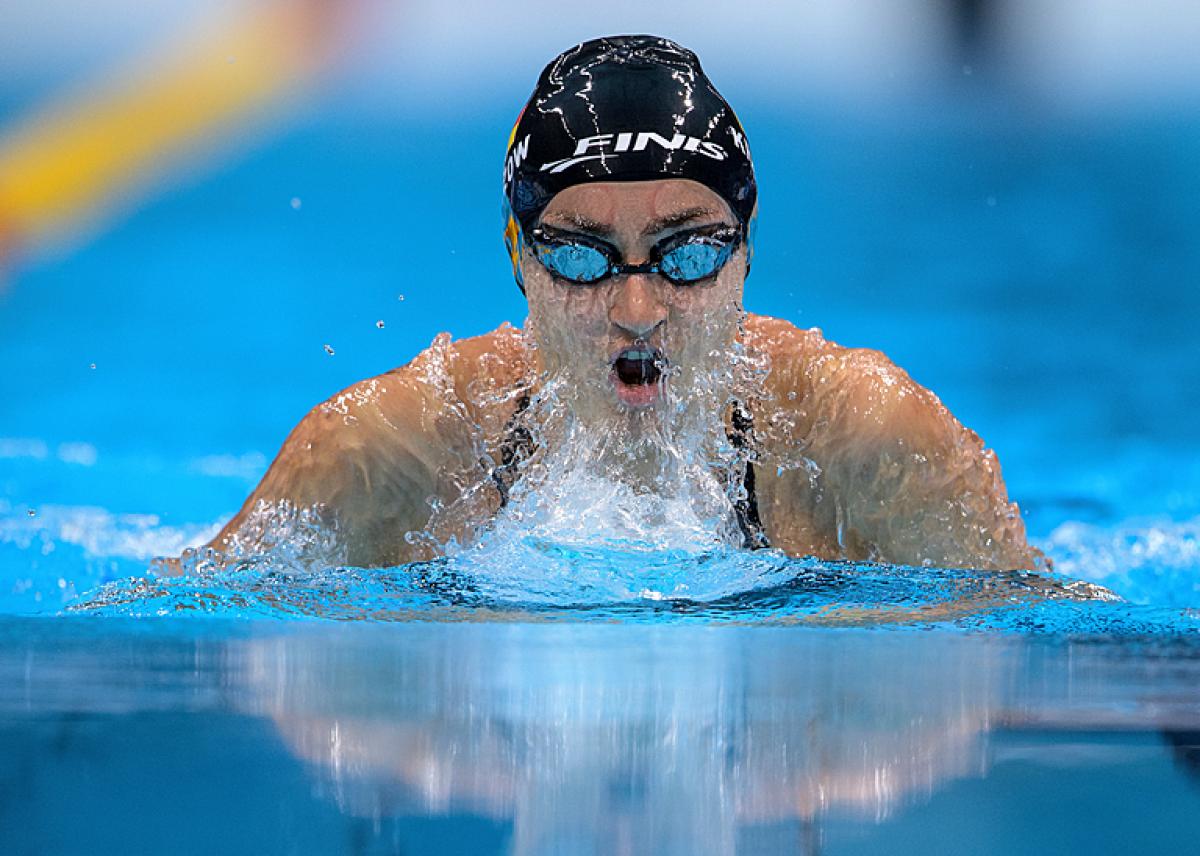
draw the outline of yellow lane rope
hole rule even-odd
[[[348,4],[327,0],[275,0],[212,32],[192,38],[116,79],[95,85],[69,99],[51,105],[7,134],[0,134],[0,252],[40,242],[101,208],[103,203],[145,180],[152,168],[268,104],[307,79],[328,57],[336,29],[331,19]]]

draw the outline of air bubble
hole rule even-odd
[[[789,391],[787,394],[787,398],[790,402],[796,400],[797,395],[795,391]]]
[[[396,297],[398,301],[402,302],[406,299],[404,294],[400,294]]]
[[[324,350],[328,355],[333,356],[335,352],[334,348],[328,344],[323,345]]]
[[[30,518],[36,517],[37,513],[36,509],[31,508],[27,509],[27,513]]]
[[[382,320],[377,320],[375,324],[375,326],[379,329],[384,329],[385,327],[385,322]]]
[[[290,205],[293,210],[299,210],[302,205],[302,200],[298,197],[292,197],[290,201]]]

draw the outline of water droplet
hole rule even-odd
[[[385,322],[382,320],[377,320],[376,323],[376,327],[379,329],[384,329],[385,327]]]
[[[291,208],[294,210],[299,210],[302,205],[302,200],[298,197],[293,197],[290,201]]]
[[[795,391],[789,391],[787,394],[787,398],[789,401],[793,401],[796,399],[797,395]]]
[[[27,511],[28,516],[32,518],[36,516],[37,512],[36,509],[30,508]]]
[[[399,294],[397,298],[401,302],[405,300],[405,295],[401,294]]]
[[[89,364],[89,368],[92,370],[96,370],[96,363],[93,362]]]
[[[335,353],[334,348],[328,344],[324,344],[323,347],[326,353],[332,357]]]

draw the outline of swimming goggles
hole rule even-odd
[[[539,262],[554,275],[577,285],[594,285],[612,276],[645,273],[658,274],[676,286],[692,285],[714,276],[724,267],[745,235],[741,226],[721,226],[705,227],[674,234],[655,245],[651,250],[649,260],[642,264],[621,263],[618,251],[606,242],[580,235],[557,235],[538,226],[528,233],[527,242]]]

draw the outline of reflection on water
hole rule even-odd
[[[49,619],[9,620],[0,625],[0,794],[6,817],[28,818],[4,837],[19,852],[117,852],[134,835],[212,842],[223,833],[244,844],[247,826],[280,852],[761,853],[838,850],[839,840],[914,825],[924,836],[981,808],[938,809],[948,796],[975,789],[1010,821],[978,831],[999,852],[1012,852],[1046,820],[1025,807],[1026,787],[1078,788],[1080,776],[1093,783],[1055,823],[1085,831],[1103,809],[1110,842],[1200,836],[1195,790],[1186,783],[1200,722],[1200,650],[1187,637],[1096,641],[933,632],[876,632],[733,626],[474,623],[359,625]],[[150,826],[138,806],[159,790],[177,798],[155,802]],[[1148,805],[1112,801],[1134,783]],[[920,835],[897,847],[919,853]]]
[[[1027,649],[1011,639],[918,635],[891,636],[755,631],[606,628],[446,628],[408,637],[382,657],[365,657],[359,640],[277,638],[257,641],[248,650],[254,710],[272,719],[289,748],[309,765],[326,795],[353,816],[475,814],[513,822],[512,853],[733,853],[756,829],[799,830],[817,843],[822,820],[830,815],[879,822],[960,777],[984,777],[988,770],[988,733],[998,719],[1008,726],[1053,720],[1054,710],[1033,710],[1013,693],[1030,676]]]
[[[494,633],[447,636],[384,659],[364,663],[352,646],[295,646],[295,640],[262,641],[251,649],[262,706],[296,754],[311,764],[343,811],[366,815],[460,811],[513,819],[516,853],[554,852],[583,836],[594,845],[587,852],[622,852],[625,837],[636,833],[644,852],[731,852],[741,826],[787,819],[811,820],[836,809],[881,819],[907,800],[927,795],[941,780],[983,772],[982,740],[1011,666],[1004,644],[962,645],[940,638],[896,645],[847,637],[838,644],[772,645],[769,637],[645,633],[631,645],[613,632],[585,633],[583,639],[539,638],[519,629],[497,640]]]

